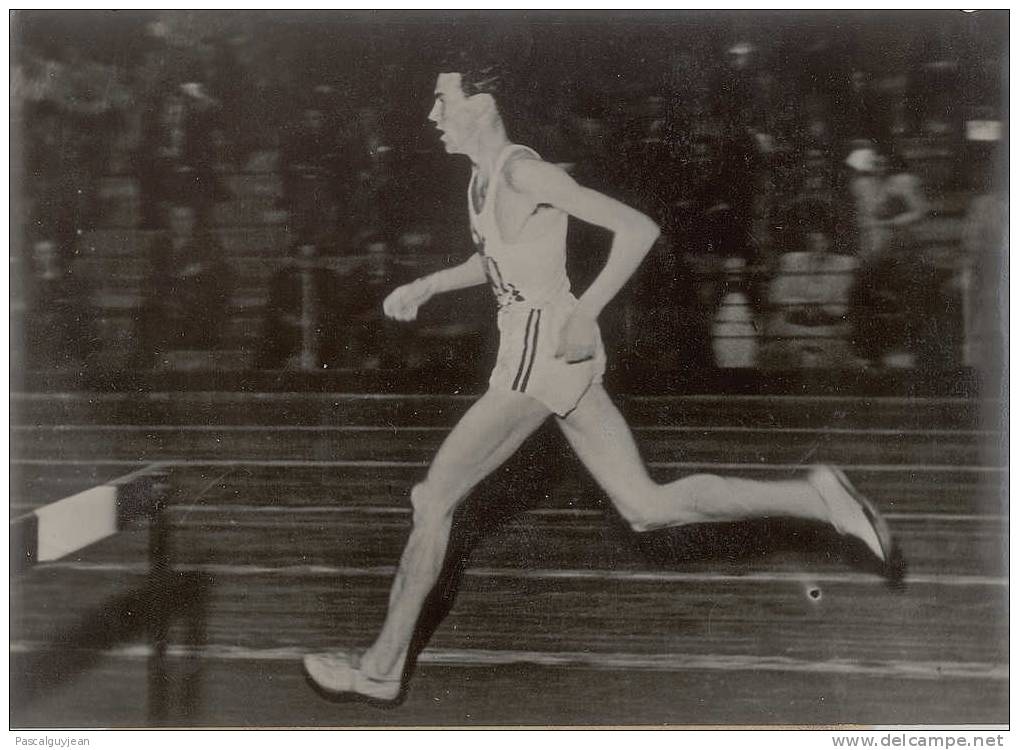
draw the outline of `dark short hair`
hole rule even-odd
[[[494,65],[471,69],[461,73],[461,85],[466,95],[470,96],[481,93],[491,94],[498,101],[507,89],[507,78],[505,71]]]
[[[509,86],[509,77],[506,67],[499,62],[467,51],[460,51],[446,56],[441,66],[441,73],[458,73],[461,77],[461,88],[466,96],[472,96],[481,93],[492,95],[497,104],[501,104]]]

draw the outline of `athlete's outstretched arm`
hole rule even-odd
[[[512,188],[529,196],[536,205],[549,204],[582,220],[610,230],[614,236],[606,265],[581,298],[578,306],[563,328],[557,355],[571,362],[584,360],[594,355],[596,320],[603,309],[627,282],[647,255],[660,233],[658,226],[646,215],[618,201],[593,190],[581,186],[560,168],[537,159],[519,159],[510,163],[507,178]]]
[[[419,308],[433,296],[441,293],[475,286],[487,282],[482,260],[480,254],[474,253],[469,259],[460,264],[420,278],[398,288],[388,295],[383,304],[384,313],[394,320],[407,321],[415,320]]]

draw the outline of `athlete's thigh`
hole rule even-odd
[[[593,383],[571,414],[555,420],[580,460],[613,501],[618,504],[633,498],[639,503],[642,494],[649,490],[652,484],[631,432],[623,417],[600,383]]]
[[[511,456],[527,437],[533,433],[550,414],[548,408],[534,399],[522,393],[492,389],[479,399],[466,413],[443,442],[429,469],[428,480],[444,493],[457,500]]]

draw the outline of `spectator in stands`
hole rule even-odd
[[[138,173],[141,196],[142,229],[161,229],[161,220],[166,214],[166,204],[189,203],[197,220],[203,226],[210,226],[213,206],[226,198],[227,194],[216,173],[217,162],[218,102],[208,95],[202,83],[190,81],[164,92],[153,101],[144,112],[142,141],[138,162]]]
[[[869,141],[885,137],[890,129],[884,120],[881,104],[876,97],[869,75],[865,71],[857,69],[850,73],[848,86],[843,90],[838,87],[836,100],[837,116],[833,124],[837,137],[843,141],[863,140]]]
[[[844,246],[838,243],[841,214],[847,212],[841,205],[836,164],[827,152],[814,149],[796,153],[797,163],[796,176],[787,188],[787,195],[792,192],[792,197],[785,200],[776,208],[777,225],[774,232],[776,243],[781,252],[799,251],[805,247],[804,240],[806,228],[822,226],[835,244],[833,250],[837,251]]]
[[[309,238],[303,238],[294,243],[289,261],[271,280],[260,347],[255,366],[260,369],[321,369],[339,366],[339,342],[344,338],[341,330],[344,295],[337,274],[322,262],[318,244]]]
[[[798,247],[780,256],[776,272],[770,285],[762,366],[786,369],[797,369],[803,367],[845,368],[856,363],[849,342],[850,330],[848,320],[849,297],[858,261],[854,257],[832,253],[833,218],[830,204],[816,200],[801,203]]]
[[[26,364],[30,370],[64,369],[81,371],[96,345],[88,295],[71,273],[69,248],[73,241],[73,233],[61,241],[56,232],[52,230],[38,233],[29,239],[30,256],[28,265],[29,275],[25,298],[25,344]]]
[[[185,127],[186,111],[182,95],[175,91],[169,91],[143,114],[143,139],[139,156],[138,178],[141,195],[141,225],[143,229],[155,229],[161,227],[166,202],[177,192],[176,177],[183,164],[186,133]]]
[[[168,230],[160,233],[153,239],[149,252],[151,271],[139,321],[139,344],[137,364],[145,368],[153,363],[152,358],[173,349],[215,349],[219,344],[226,325],[231,281],[228,267],[223,258],[223,249],[215,235],[197,221],[194,209],[189,204],[171,206],[168,210]]]
[[[209,94],[219,105],[217,116],[217,132],[223,139],[220,157],[228,154],[235,167],[241,165],[251,147],[258,125],[245,119],[253,94],[248,82],[246,72],[238,58],[238,43],[245,40],[241,38],[213,37],[199,47],[202,63],[202,80],[207,81]]]
[[[26,197],[34,204],[30,212],[34,214],[35,221],[47,226],[56,226],[58,222],[69,224],[68,220],[71,215],[66,198],[68,188],[65,169],[65,150],[64,145],[65,131],[60,110],[55,104],[44,101],[30,106],[27,118],[32,126],[25,128],[25,143]]]
[[[341,215],[338,228],[342,235],[353,239],[355,245],[361,245],[367,237],[380,236],[393,237],[396,230],[396,217],[390,212],[394,207],[390,192],[394,185],[393,162],[396,155],[383,127],[383,114],[379,107],[369,104],[358,108],[355,115],[353,131],[342,148],[342,158],[347,205]]]
[[[757,76],[760,70],[762,61],[760,51],[755,45],[742,41],[733,44],[726,50],[724,67],[720,72],[721,77],[718,88],[719,95],[715,105],[724,111],[724,119],[735,121],[741,124],[749,124],[754,118],[755,112]]]
[[[909,61],[910,72],[904,98],[907,104],[907,113],[911,120],[911,132],[930,137],[937,137],[959,133],[962,126],[961,117],[964,107],[960,106],[960,92],[965,90],[967,82],[963,69],[957,30],[948,25],[942,25],[934,29],[925,29],[922,36],[913,48],[913,59]]]
[[[617,147],[624,162],[629,166],[629,170],[618,170],[627,174],[623,189],[627,202],[645,212],[657,221],[661,216],[660,204],[674,182],[672,134],[665,101],[662,97],[655,95],[646,95],[628,106],[619,134],[620,142]]]
[[[293,247],[291,260],[271,281],[264,328],[256,366],[262,369],[314,369],[342,367],[393,369],[404,365],[409,352],[403,344],[406,334],[403,329],[383,317],[381,303],[391,289],[392,284],[401,277],[387,243],[379,237],[370,237],[363,243],[357,264],[347,273],[340,274],[329,268],[321,258],[318,245],[310,240],[300,240]]]
[[[927,215],[928,207],[919,178],[910,171],[908,166],[898,154],[884,151],[878,146],[872,144],[856,147],[845,161],[854,173],[850,181],[850,189],[854,202],[858,235],[858,252],[864,262],[880,256],[886,251],[895,235],[908,233],[910,227]]]
[[[406,364],[405,344],[409,335],[405,328],[385,318],[382,311],[382,303],[394,283],[402,283],[403,276],[387,243],[380,237],[368,237],[362,245],[362,263],[342,279],[343,305],[340,313],[348,333],[345,344],[351,361],[358,367],[393,369]]]
[[[974,187],[976,192],[968,208],[963,236],[963,257],[959,283],[962,289],[965,327],[964,364],[989,372],[1000,371],[1007,335],[1006,312],[1008,307],[1005,286],[1007,277],[1008,227],[1008,160],[1003,149],[988,154],[977,167]]]
[[[93,228],[101,211],[99,180],[107,168],[115,131],[120,119],[118,110],[128,99],[127,89],[121,84],[119,70],[88,58],[74,44],[65,44],[52,51],[52,55],[28,53],[13,82],[32,104],[26,111],[29,119],[25,130],[30,146],[41,146],[45,153],[35,153],[30,159],[36,167],[44,164],[44,172],[49,172],[47,200],[65,223],[75,230]]]
[[[920,181],[897,156],[884,153],[879,147],[868,146],[854,149],[846,161],[854,173],[849,185],[855,208],[858,253],[860,264],[850,298],[850,315],[858,353],[871,364],[895,367],[912,367],[916,362],[916,353],[922,341],[921,328],[924,316],[931,306],[929,298],[930,289],[925,289],[924,277],[930,275],[912,229],[929,212]]]
[[[826,155],[834,152],[836,136],[830,114],[826,108],[824,100],[819,95],[806,100],[804,108],[805,119],[801,139],[802,150],[807,154],[820,155]]]
[[[734,125],[718,137],[701,136],[692,145],[692,154],[684,167],[676,172],[684,193],[673,206],[678,218],[665,223],[681,236],[686,235],[687,244],[716,258],[740,257],[751,262],[756,259],[757,249],[752,237],[752,226],[761,158],[754,138],[749,130]]]
[[[284,205],[289,214],[289,225],[296,234],[306,236],[320,236],[334,225],[339,202],[336,125],[328,115],[324,102],[314,101],[302,109],[300,121],[289,127],[283,136],[280,161]]]
[[[933,248],[918,244],[906,236],[896,235],[880,258],[867,260],[860,265],[850,296],[850,317],[856,351],[868,364],[878,367],[910,368],[922,364],[928,369],[943,366],[958,358],[958,331],[952,331],[946,319],[946,309],[957,307],[957,300],[944,270],[931,263],[929,257]]]
[[[24,129],[26,152],[25,166],[29,177],[28,189],[31,197],[37,200],[44,211],[72,230],[94,228],[101,212],[99,180],[106,168],[111,139],[109,132],[114,116],[104,100],[88,103],[62,99],[71,91],[71,80],[66,80],[45,98],[29,104],[25,111],[27,125]],[[66,66],[54,63],[53,75],[70,79]]]

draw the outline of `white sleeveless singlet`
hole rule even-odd
[[[538,307],[557,301],[570,294],[570,284],[566,272],[566,239],[568,216],[562,212],[549,230],[536,238],[515,242],[504,242],[497,223],[495,207],[503,180],[502,172],[508,157],[523,152],[541,158],[532,149],[510,143],[502,151],[494,164],[482,210],[477,213],[472,196],[476,171],[467,190],[472,233],[476,248],[482,258],[487,276],[500,311]]]
[[[566,239],[568,216],[563,212],[545,233],[535,238],[516,242],[504,242],[497,224],[495,208],[506,160],[515,153],[526,152],[540,159],[532,149],[511,143],[501,152],[494,165],[482,210],[477,213],[472,197],[475,175],[468,186],[468,202],[472,235],[497,303],[500,340],[498,357],[489,382],[490,387],[526,393],[544,404],[556,415],[565,416],[574,408],[592,383],[600,382],[605,368],[604,349],[599,335],[594,359],[571,364],[555,357],[560,331],[576,304],[566,272]]]

